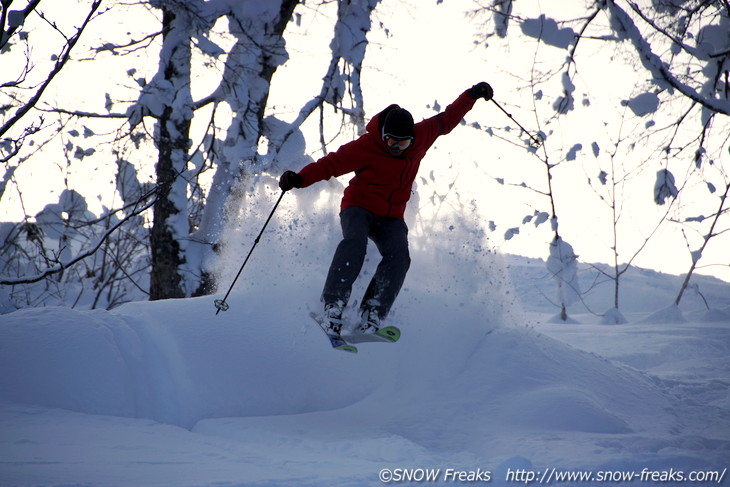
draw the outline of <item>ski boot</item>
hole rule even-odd
[[[361,321],[359,325],[354,332],[360,334],[373,334],[377,333],[381,326],[380,316],[377,310],[373,308],[367,308],[362,310]]]
[[[343,306],[338,302],[334,303],[330,303],[326,304],[324,309],[323,324],[325,331],[328,335],[334,336],[339,338],[342,330],[343,322],[342,318]]]

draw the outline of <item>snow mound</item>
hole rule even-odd
[[[642,321],[643,323],[652,324],[657,324],[670,323],[674,324],[681,323],[685,323],[686,321],[678,305],[672,305],[651,314]]]
[[[715,308],[711,308],[704,311],[701,316],[697,321],[706,323],[719,322],[723,322],[727,323],[730,322],[730,313]]]
[[[461,308],[464,318],[449,324],[439,319],[459,313],[435,303],[418,303],[421,311],[436,319],[401,323],[405,333],[398,345],[365,345],[356,356],[333,351],[315,324],[276,308],[263,294],[235,314],[215,317],[209,298],[133,304],[115,312],[84,312],[58,308],[23,310],[9,315],[0,330],[0,400],[90,413],[151,419],[190,428],[203,418],[290,415],[327,411],[342,424],[356,424],[365,411],[388,409],[397,434],[404,423],[437,421],[472,438],[484,438],[495,422],[525,427],[615,433],[642,427],[634,420],[657,410],[665,398],[648,379],[600,358],[568,347],[527,328],[487,327],[467,320],[473,310]],[[613,410],[631,411],[631,418],[615,417]],[[641,402],[632,400],[640,392]],[[429,442],[430,435],[417,441]]]
[[[60,308],[22,310],[5,316],[0,326],[0,446],[4,459],[0,476],[12,485],[296,485],[376,485],[382,468],[491,469],[494,485],[510,485],[509,471],[544,468],[626,470],[723,467],[730,444],[722,433],[727,423],[728,328],[726,323],[617,326],[552,324],[530,326],[522,315],[509,305],[509,288],[498,268],[456,260],[426,241],[416,258],[431,258],[432,265],[420,269],[399,302],[397,319],[404,335],[397,344],[362,344],[358,355],[334,352],[307,314],[317,291],[301,284],[293,270],[289,280],[265,281],[266,286],[244,286],[230,296],[231,310],[216,316],[212,297],[131,304],[114,311],[83,312]],[[446,265],[463,275],[431,280]]]
[[[606,404],[602,404],[583,390],[567,387],[547,387],[525,393],[515,398],[513,402],[515,412],[510,419],[514,422],[530,427],[563,431],[579,431],[595,433],[618,434],[633,432],[626,423],[610,412]]]
[[[628,320],[624,316],[619,309],[614,307],[606,311],[602,317],[601,316],[600,324],[605,325],[619,325],[628,323]]]
[[[581,343],[581,350],[538,332],[514,302],[527,297],[515,291],[498,255],[488,249],[483,234],[467,219],[411,227],[412,269],[390,319],[404,331],[398,344],[362,344],[357,355],[335,352],[308,313],[319,308],[320,277],[332,254],[337,221],[319,205],[326,193],[302,193],[300,204],[312,204],[308,217],[284,204],[228,300],[230,310],[216,316],[212,297],[128,304],[110,312],[51,308],[23,310],[3,316],[0,333],[0,450],[8,460],[0,468],[0,477],[69,485],[104,484],[101,471],[111,479],[127,478],[130,485],[351,485],[376,485],[379,469],[412,466],[493,468],[495,485],[504,485],[507,470],[518,468],[645,467],[631,463],[638,453],[651,458],[652,466],[715,465],[727,456],[728,443],[718,431],[727,423],[727,394],[717,394],[727,368],[727,328],[723,323],[698,326],[665,324],[680,311],[670,309],[652,325],[607,326],[548,324],[541,330]],[[222,261],[221,275],[227,283],[258,230],[250,221],[232,233]],[[372,250],[353,292],[353,310],[378,262]],[[533,281],[526,278],[516,284],[528,289]],[[553,309],[541,309],[539,324]]]
[[[341,407],[359,399],[377,386],[378,379],[345,357],[328,353],[326,341],[320,331],[277,318],[270,323],[258,318],[271,303],[261,298],[234,315],[215,318],[209,298],[158,303],[136,303],[117,312],[80,312],[67,309],[28,310],[11,314],[3,325],[0,349],[0,399],[97,414],[146,418],[191,428],[200,418],[231,415],[284,414]],[[332,382],[340,384],[336,395],[327,392]],[[377,373],[381,371],[376,361],[372,370]]]

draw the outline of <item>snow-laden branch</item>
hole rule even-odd
[[[674,44],[692,56],[698,59],[706,59],[713,56],[701,49],[693,47],[684,42],[678,37],[669,32],[665,29],[661,27],[653,20],[645,14],[635,2],[628,2],[631,8],[639,17],[656,31],[666,37]]]
[[[2,4],[3,8],[0,12],[0,49],[3,49],[20,26],[22,26],[26,19],[36,8],[39,4],[41,0],[33,0],[29,2],[23,10],[8,11],[11,2],[3,1]]]
[[[657,81],[677,90],[677,91],[708,109],[726,115],[730,115],[730,101],[715,99],[703,96],[692,87],[680,81],[677,77],[673,75],[668,65],[658,55],[654,53],[649,43],[644,37],[629,14],[616,4],[615,0],[610,0],[606,3],[614,30],[621,36],[631,42],[634,46],[644,67],[649,70]]]
[[[89,13],[80,27],[78,27],[75,34],[69,38],[62,52],[48,76],[40,86],[32,97],[21,107],[14,114],[4,125],[0,126],[0,137],[4,134],[24,116],[37,104],[45,90],[49,86],[53,80],[70,58],[71,52],[82,34],[92,19],[95,13],[100,6],[102,0],[95,0],[91,6]]]
[[[366,0],[361,2],[342,2],[338,3],[337,21],[334,31],[334,35],[330,43],[332,55],[329,66],[323,80],[321,91],[302,107],[296,119],[292,122],[283,135],[279,137],[280,141],[276,153],[291,136],[299,130],[301,126],[315,110],[322,106],[324,102],[330,102],[339,110],[353,118],[361,133],[365,131],[363,99],[360,81],[360,73],[368,44],[367,35],[371,28],[371,14],[381,0]],[[354,98],[354,107],[349,109],[337,103],[344,94],[344,77],[340,72],[338,68],[342,59],[353,68],[349,81]]]
[[[158,198],[154,199],[142,207],[136,209],[107,230],[99,239],[97,243],[87,251],[81,253],[74,258],[66,262],[60,262],[56,265],[35,276],[14,278],[6,277],[0,277],[0,285],[9,285],[30,284],[38,282],[52,275],[60,273],[79,262],[95,254],[107,239],[119,228],[130,219],[142,213],[150,208],[157,202]],[[140,201],[149,196],[157,192],[153,191],[143,197]]]
[[[119,119],[128,119],[128,113],[115,112],[105,113],[93,112],[78,110],[71,110],[60,108],[48,108],[38,107],[37,109],[42,112],[63,114],[81,118],[89,118],[110,119],[114,118]]]

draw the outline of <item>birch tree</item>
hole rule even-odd
[[[354,123],[364,127],[363,104],[359,76],[366,49],[371,14],[378,2],[339,2],[331,47],[332,59],[324,77],[321,93],[305,105],[294,122],[289,124],[267,116],[266,111],[271,82],[277,68],[287,60],[284,31],[299,1],[293,0],[274,2],[237,2],[222,0],[200,3],[184,2],[185,14],[176,2],[159,2],[165,11],[176,9],[176,18],[166,17],[172,26],[163,25],[165,31],[178,32],[177,37],[166,33],[160,57],[160,69],[130,112],[130,125],[134,126],[145,116],[157,116],[157,141],[160,157],[157,164],[158,178],[162,195],[156,208],[152,239],[152,270],[151,299],[211,293],[216,287],[212,270],[222,231],[228,220],[228,211],[242,204],[242,182],[247,176],[269,170],[276,162],[280,149],[315,110],[328,103],[348,113]],[[212,137],[208,155],[215,158],[215,171],[200,220],[193,228],[187,227],[187,165],[190,158],[188,141],[189,119],[197,108],[223,103],[231,109],[232,117],[223,140]],[[221,80],[215,91],[197,101],[183,98],[188,94],[190,64],[189,45],[195,35],[207,40],[201,44],[212,53],[221,51],[208,38],[211,27],[224,15],[235,42],[226,56]],[[347,91],[354,93],[354,104],[350,109],[342,102]],[[261,141],[267,141],[265,155],[261,153]],[[179,140],[168,139],[170,132],[179,135]],[[195,31],[196,25],[203,25],[205,32]],[[342,73],[343,66],[351,70],[347,75]]]
[[[53,115],[68,132],[58,131],[67,142],[63,151],[86,161],[116,160],[116,182],[101,199],[121,200],[123,207],[109,208],[102,218],[83,212],[86,223],[98,225],[86,241],[33,267],[15,267],[9,274],[0,272],[0,283],[10,286],[46,281],[52,275],[67,274],[69,268],[92,262],[96,253],[120,234],[150,244],[146,251],[134,250],[134,262],[119,263],[115,276],[135,277],[131,287],[154,300],[210,293],[216,289],[214,266],[225,226],[234,221],[245,202],[246,185],[261,175],[278,174],[280,157],[295,152],[306,158],[301,127],[312,115],[329,107],[342,115],[342,123],[364,130],[364,103],[360,79],[372,14],[379,0],[326,2],[304,5],[297,0],[258,1],[218,0],[203,1],[151,0],[147,2],[113,7],[111,14],[135,15],[143,29],[128,31],[124,40],[98,38],[97,44],[84,46],[91,54],[83,62],[117,61],[127,78],[110,79],[103,110],[91,111],[42,99],[44,105],[25,112],[24,117]],[[273,115],[270,107],[271,85],[279,67],[288,60],[285,30],[304,15],[315,15],[318,8],[328,9],[335,14],[331,23],[330,64],[312,67],[311,73],[323,79],[319,93],[301,94],[301,105],[293,121],[284,121]],[[44,226],[33,221],[23,226],[23,231],[5,231],[1,236],[17,243],[20,235],[27,235],[24,249],[43,239]],[[127,121],[105,135],[92,128],[105,120]],[[3,140],[4,154],[16,156],[21,138]],[[73,145],[73,141],[87,138],[97,140],[97,147]],[[43,161],[31,153],[19,161],[37,165]],[[69,214],[64,205],[54,207],[62,222]],[[140,279],[140,268],[149,271],[149,279]],[[141,61],[156,58],[152,70]],[[327,151],[326,137],[322,131],[321,149]],[[12,166],[4,175],[6,181],[12,181]],[[109,306],[131,298],[112,299]],[[41,303],[30,298],[24,305]],[[148,19],[158,18],[157,27]],[[200,86],[213,86],[207,92]]]

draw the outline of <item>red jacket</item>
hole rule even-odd
[[[415,124],[415,137],[410,147],[399,157],[392,156],[381,136],[382,125],[386,112],[399,106],[392,105],[371,119],[366,127],[367,132],[357,139],[341,146],[339,149],[304,167],[299,173],[303,181],[302,187],[307,187],[317,182],[352,172],[356,172],[344,192],[341,204],[341,210],[350,206],[361,207],[379,216],[403,219],[406,205],[411,195],[411,189],[422,159],[438,137],[452,131],[473,106],[476,100],[464,92],[441,113]]]

